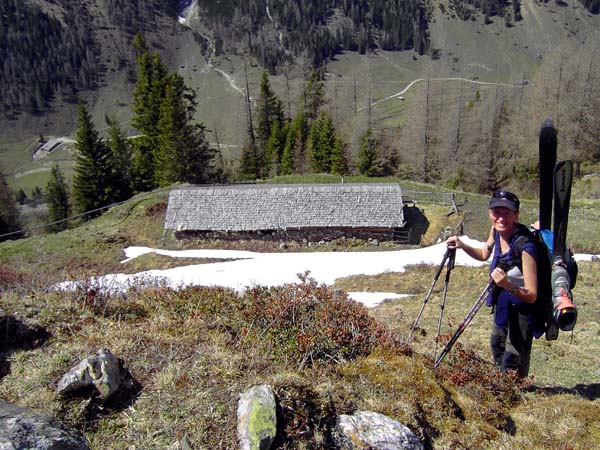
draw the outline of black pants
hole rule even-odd
[[[511,308],[509,312],[508,322],[508,326],[504,328],[499,327],[493,322],[491,338],[491,348],[495,364],[501,369],[504,373],[509,370],[516,370],[519,377],[526,377],[529,372],[530,359],[533,336],[533,331],[526,314],[521,313],[515,309]]]

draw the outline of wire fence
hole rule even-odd
[[[425,191],[403,190],[402,195],[403,202],[408,203],[433,203],[447,205],[451,205],[455,204],[456,198],[455,193],[451,192],[433,192]]]

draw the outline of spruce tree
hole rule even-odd
[[[111,164],[113,172],[112,176],[113,184],[113,196],[115,201],[122,201],[131,197],[132,193],[132,147],[123,132],[114,118],[110,118],[107,144],[111,152],[111,156],[112,160]]]
[[[112,184],[112,156],[110,150],[99,136],[92,122],[84,103],[80,102],[78,110],[78,128],[75,145],[78,152],[76,160],[75,174],[73,184],[74,195],[79,211],[84,212],[94,210],[111,203],[113,199]],[[98,216],[100,212],[95,212],[87,218]]]
[[[317,121],[313,122],[309,136],[309,141],[311,168],[314,172],[321,173],[329,173],[331,169],[332,159],[332,155],[336,142],[336,137],[331,118],[328,114],[322,113]]]
[[[376,171],[375,161],[377,156],[376,151],[376,143],[371,128],[369,128],[362,137],[360,141],[360,146],[358,156],[358,169],[361,174],[367,176],[374,176]]]
[[[210,148],[206,139],[204,125],[193,123],[193,116],[195,112],[195,93],[185,85],[182,77],[177,74],[172,74],[166,82],[165,95],[161,107],[161,115],[157,126],[158,130],[157,140],[158,144],[155,154],[156,174],[156,180],[159,186],[163,186],[176,182],[184,182],[196,184],[206,183],[212,180],[212,161],[214,157],[214,150]]]
[[[258,165],[257,158],[257,151],[255,146],[248,142],[243,146],[242,153],[240,162],[239,173],[239,178],[242,180],[252,180],[256,179],[260,177],[260,169]]]
[[[317,119],[319,112],[325,101],[325,87],[323,83],[320,79],[317,71],[313,69],[311,76],[306,85],[304,93],[304,102],[306,115],[309,121],[313,121]]]
[[[345,154],[345,146],[340,138],[336,138],[334,146],[331,153],[331,164],[330,173],[337,175],[343,175],[347,174],[348,170],[347,162]]]
[[[179,139],[179,134],[180,128],[184,120],[178,114],[182,113],[178,108],[178,101],[174,86],[170,85],[166,89],[165,98],[161,106],[161,113],[159,121],[157,125],[158,131],[158,137],[157,141],[158,145],[155,150],[155,177],[157,186],[166,186],[177,181],[181,170],[179,166],[180,159],[179,154],[181,150]]]
[[[16,200],[19,204],[23,205],[27,203],[29,199],[28,199],[27,195],[23,189],[22,188],[18,190],[16,196]]]
[[[283,108],[282,103],[272,90],[267,71],[263,71],[260,82],[260,92],[258,100],[257,111],[258,120],[257,129],[257,137],[264,145],[272,134],[272,130],[276,122],[281,128],[283,121]]]
[[[50,178],[46,187],[45,194],[45,198],[48,205],[49,222],[53,222],[62,221],[62,222],[53,224],[49,226],[49,230],[54,232],[61,231],[67,228],[68,224],[63,220],[69,217],[71,209],[67,184],[58,164],[54,163],[51,170]]]
[[[294,155],[293,151],[295,142],[296,142],[297,130],[296,128],[290,127],[286,137],[286,141],[283,150],[278,172],[279,175],[289,175],[293,173],[294,169]]]
[[[12,191],[6,182],[2,173],[0,173],[0,234],[13,233],[20,229],[19,212]],[[10,234],[12,235],[2,237],[0,236],[0,241],[8,239],[17,239],[23,236],[21,234]]]
[[[263,178],[270,176],[273,166],[278,167],[280,166],[283,151],[285,135],[287,134],[287,130],[280,128],[279,122],[275,122],[272,128],[271,135],[268,140],[265,147],[264,159],[262,171]],[[276,168],[275,172],[277,172]]]
[[[137,54],[137,80],[133,95],[133,112],[132,125],[139,130],[141,136],[134,141],[133,174],[133,186],[136,191],[147,191],[156,187],[155,165],[154,154],[157,150],[158,144],[157,140],[158,124],[160,117],[160,110],[165,94],[168,72],[157,53],[151,56],[142,38],[137,37],[134,41],[134,48]]]

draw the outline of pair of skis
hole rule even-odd
[[[572,300],[571,290],[575,280],[571,278],[568,268],[575,266],[570,249],[566,246],[566,241],[573,172],[573,161],[561,161],[556,164],[557,150],[557,131],[551,119],[545,119],[540,130],[539,147],[540,176],[539,207],[539,230],[550,230],[552,211],[553,210],[552,268],[553,316],[557,326],[564,331],[569,331],[574,328],[577,318],[577,309]]]
[[[553,258],[552,262],[553,318],[557,327],[564,331],[571,331],[575,325],[577,317],[577,310],[572,300],[571,289],[573,285],[567,266],[572,260],[572,255],[566,244],[566,240],[573,171],[573,161],[562,161],[556,164],[557,144],[557,131],[551,119],[546,119],[542,125],[539,136],[539,164],[540,168],[539,215],[539,230],[550,230],[554,203],[554,231],[552,241],[546,245],[552,245]],[[494,284],[490,281],[454,334],[446,344],[434,364],[434,368],[438,367],[446,355],[483,305],[487,296],[493,288]]]

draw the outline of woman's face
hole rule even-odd
[[[518,212],[513,211],[508,208],[504,207],[497,207],[489,209],[490,219],[494,227],[498,232],[505,231],[511,231],[518,220]]]

